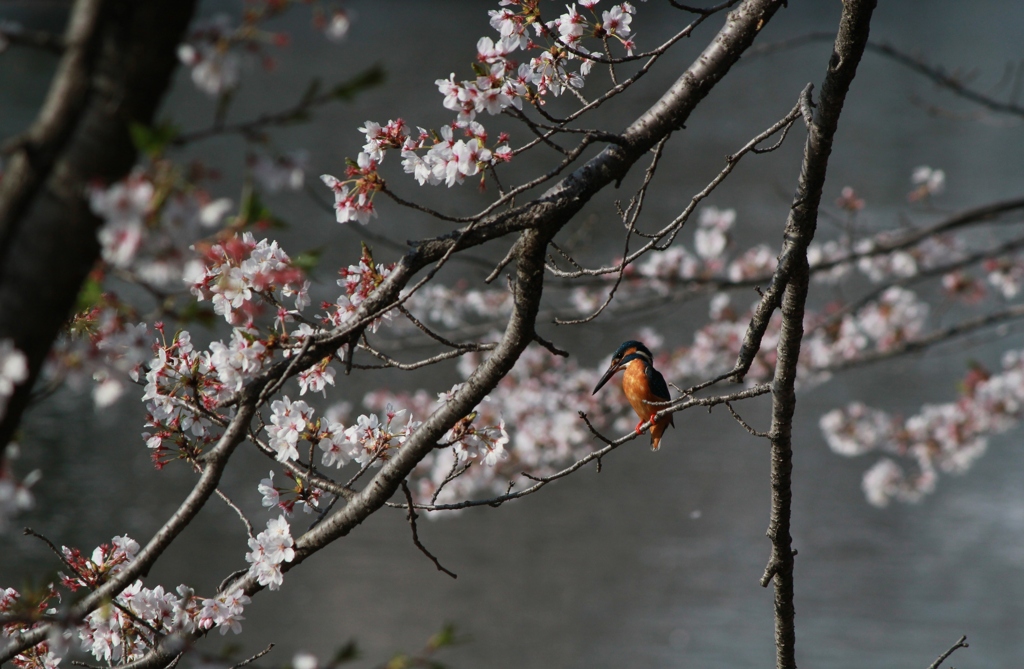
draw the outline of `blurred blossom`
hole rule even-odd
[[[842,188],[840,196],[836,201],[836,205],[842,209],[852,213],[856,213],[865,207],[865,202],[855,191],[852,187],[847,186]]]
[[[0,533],[6,532],[12,519],[23,512],[32,509],[35,503],[34,497],[31,492],[31,488],[41,477],[41,470],[34,470],[21,480],[16,477],[13,471],[13,461],[18,458],[19,450],[17,443],[11,442],[0,455]]]
[[[928,166],[919,166],[913,170],[911,177],[911,181],[916,187],[908,196],[908,200],[912,202],[919,201],[939,194],[943,192],[945,185],[945,174],[943,170],[938,169],[934,169]]]
[[[698,255],[705,260],[717,258],[723,254],[729,242],[728,231],[735,225],[736,213],[734,209],[720,210],[715,207],[704,207],[701,212],[694,238],[694,247]]]
[[[351,23],[349,16],[346,12],[339,10],[332,13],[324,28],[324,32],[327,37],[333,41],[341,41],[346,37],[349,31]],[[296,669],[301,669],[297,666]]]
[[[276,193],[285,189],[296,191],[301,190],[305,182],[305,172],[308,166],[309,158],[308,150],[296,150],[275,158],[262,154],[249,157],[249,163],[250,169],[254,179],[264,188],[271,193]]]

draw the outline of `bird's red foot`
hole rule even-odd
[[[641,434],[641,428],[645,421],[639,421],[635,428],[635,431],[637,435]]]
[[[656,416],[656,412],[651,414],[648,420],[650,421],[652,425],[654,425]]]

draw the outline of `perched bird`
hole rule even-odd
[[[671,398],[664,376],[653,367],[653,357],[649,349],[639,341],[631,340],[623,343],[614,354],[609,367],[594,389],[593,395],[618,372],[625,370],[622,387],[627,399],[640,419],[635,429],[638,435],[643,422],[654,421],[656,413],[665,408],[666,404]],[[652,451],[658,451],[663,434],[669,425],[674,426],[673,415],[669,414],[658,419],[650,428]]]

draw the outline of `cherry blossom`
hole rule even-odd
[[[347,35],[351,25],[351,21],[347,13],[341,10],[336,10],[331,15],[325,26],[324,33],[327,37],[333,41],[342,41]]]
[[[36,502],[30,488],[41,478],[41,471],[36,469],[20,480],[15,475],[13,469],[13,461],[18,457],[19,451],[18,444],[11,442],[0,455],[0,533],[6,532],[12,519],[21,513],[32,509]]]
[[[864,477],[864,489],[870,502],[882,507],[892,500],[915,501],[933,491],[939,472],[962,473],[987,449],[989,436],[1002,433],[1018,425],[1024,408],[1024,351],[1010,351],[1004,355],[1001,371],[993,373],[977,365],[970,369],[961,384],[960,397],[954,402],[924,405],[919,412],[903,420],[857,403],[828,413],[821,419],[821,427],[830,446],[844,455],[857,455],[876,450],[893,455],[879,461]],[[908,458],[916,471],[910,474],[893,457]]]
[[[186,186],[167,163],[161,162],[147,168],[137,168],[126,178],[107,187],[93,186],[89,191],[91,210],[104,221],[97,234],[101,245],[102,257],[111,267],[129,272],[143,282],[155,287],[165,288],[180,282],[190,255],[189,246],[218,227],[233,204],[228,198],[213,199],[202,189]]]
[[[242,53],[260,54],[264,44],[282,45],[287,43],[287,35],[269,33],[261,29],[258,24],[276,13],[275,3],[268,3],[268,10],[246,12],[239,26],[227,14],[219,14],[195,24],[185,42],[178,47],[178,59],[191,70],[191,78],[196,87],[213,97],[222,96],[237,88],[240,82],[242,66]],[[340,31],[339,39],[344,36],[344,29],[332,25],[327,33],[329,37]],[[272,59],[264,55],[262,63],[269,68],[272,64]]]
[[[250,552],[246,554],[246,560],[251,563],[249,573],[255,577],[260,585],[268,586],[272,590],[277,590],[283,582],[283,575],[280,564],[294,560],[295,555],[294,546],[289,524],[283,514],[277,518],[268,521],[267,528],[248,541]]]
[[[707,207],[702,209],[698,222],[698,228],[694,236],[694,244],[696,252],[702,259],[709,260],[718,258],[725,250],[729,240],[727,233],[735,225],[736,215],[735,209],[721,210],[714,207]]]
[[[929,198],[942,193],[945,187],[945,172],[940,169],[934,169],[928,166],[919,166],[912,171],[911,181],[916,187],[908,196],[908,200],[912,202]]]
[[[28,362],[25,354],[16,348],[13,341],[9,339],[0,340],[0,417],[5,413],[8,400],[13,394],[16,386],[28,379]]]
[[[308,285],[303,271],[294,265],[288,255],[274,241],[262,240],[257,243],[251,233],[245,232],[241,236],[235,235],[221,243],[199,246],[205,261],[192,263],[185,279],[192,293],[200,300],[211,300],[215,311],[233,325],[251,325],[260,308],[252,299],[254,294],[272,295],[276,290],[282,290],[282,297],[293,297],[297,313],[309,304]]]
[[[274,157],[263,154],[250,156],[247,162],[253,178],[269,192],[274,193],[284,190],[298,191],[303,188],[305,181],[305,175],[309,160],[309,153],[305,150],[295,150],[283,155]]]
[[[278,461],[285,462],[298,459],[299,455],[296,447],[300,437],[307,429],[308,424],[312,417],[314,411],[302,400],[291,401],[286,395],[281,400],[276,400],[272,403],[271,408],[273,413],[270,420],[272,424],[266,428],[268,434],[270,438],[268,443],[271,449],[276,452]]]

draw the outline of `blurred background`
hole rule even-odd
[[[326,656],[349,639],[357,640],[367,665],[419,647],[446,622],[454,623],[463,642],[440,657],[455,666],[606,668],[628,666],[731,667],[769,664],[773,656],[772,593],[758,584],[768,557],[768,446],[751,438],[723,412],[680,414],[657,454],[638,441],[606,458],[600,475],[589,467],[527,499],[419,524],[421,540],[459,579],[443,576],[413,545],[403,511],[386,509],[287,576],[282,591],[262,593],[246,611],[243,653],[279,643],[267,661],[284,662],[299,648]],[[807,667],[925,667],[964,633],[971,649],[958,651],[956,665],[1015,666],[1024,656],[1024,456],[1019,430],[990,439],[990,451],[964,476],[941,478],[937,492],[916,505],[874,509],[864,500],[860,478],[875,458],[845,459],[829,451],[816,425],[821,413],[855,399],[893,412],[914,413],[922,403],[950,401],[969,360],[992,364],[1021,338],[1009,330],[1005,339],[963,342],[914,357],[843,374],[799,400],[795,444],[794,515],[798,662]],[[433,82],[453,72],[467,78],[477,37],[494,35],[485,14],[496,2],[347,2],[354,25],[340,46],[310,29],[308,12],[295,11],[272,25],[293,35],[270,72],[251,62],[228,118],[244,119],[294,103],[314,76],[332,84],[380,62],[389,80],[351,103],[323,108],[309,124],[271,132],[276,147],[310,151],[309,183],[323,172],[340,174],[362,144],[361,123],[403,117],[412,124],[435,128],[451,119]],[[935,219],[946,212],[1022,194],[1024,135],[1020,123],[977,113],[902,67],[868,52],[847,100],[823,200],[828,210],[843,186],[852,186],[868,203],[860,221],[870,229]],[[87,394],[63,391],[30,413],[23,429],[21,469],[42,468],[37,508],[18,520],[60,543],[87,549],[124,532],[144,543],[192,485],[193,475],[180,466],[154,472],[142,438],[143,405],[132,398],[97,414]],[[646,209],[646,229],[661,227],[721,168],[723,159],[789,111],[806,82],[821,83],[831,46],[821,42],[741,61],[673,138]],[[1020,62],[1024,4],[1014,1],[905,0],[879,3],[871,36],[941,65],[976,73],[975,85],[984,91]],[[777,246],[796,180],[804,135],[796,128],[781,151],[747,159],[706,204],[737,210],[742,249],[762,240]],[[231,510],[213,500],[154,570],[148,582],[212,592],[223,575],[244,566],[245,533]],[[288,252],[324,247],[318,278],[332,285],[334,268],[354,262],[364,228],[339,224],[301,192],[268,198],[268,205],[291,225],[277,237]],[[0,56],[0,136],[8,137],[30,124],[50,83],[55,57],[14,47]],[[650,105],[722,25],[716,16],[663,60],[649,77],[588,124],[618,131]],[[606,261],[622,252],[612,199],[629,197],[626,188],[593,201],[565,232],[584,262]],[[573,330],[547,325],[540,332],[587,365],[595,365],[637,332],[637,319],[609,320]],[[39,543],[14,532],[0,538],[0,587],[38,583],[57,562]],[[792,2],[763,30],[759,44],[837,28],[841,2]],[[213,194],[238,198],[246,146],[234,136],[193,145],[180,154],[220,170]],[[415,375],[405,373],[341,376],[335,397],[359,406],[363,393],[375,387],[446,389],[459,378],[451,368]],[[392,160],[386,166],[399,193],[452,213],[471,213],[488,199],[474,188],[419,188]],[[266,520],[255,485],[272,463],[243,448],[224,485],[258,526]],[[215,106],[181,71],[161,114],[186,130],[208,126]],[[366,230],[401,241],[434,235],[446,227],[382,201],[379,218]],[[656,44],[683,25],[686,15],[655,1],[639,4],[633,27],[641,50]],[[664,337],[664,349],[686,345],[706,314],[706,303],[654,312],[647,323]],[[60,3],[0,1],[0,18],[60,31],[66,10]],[[920,164],[946,170],[947,190],[927,209],[907,205],[910,171]],[[541,155],[511,165],[513,175],[530,175],[556,159]],[[241,1],[202,2],[200,17],[241,11]],[[765,397],[744,409],[748,423],[769,424]],[[450,265],[445,281],[479,281],[478,269]],[[377,244],[377,260],[395,260],[399,251]],[[588,92],[607,81],[596,67]],[[235,639],[216,637],[205,642],[210,650]],[[820,238],[837,235],[825,216]],[[515,146],[528,132],[511,126]],[[811,299],[829,297],[819,285]]]

